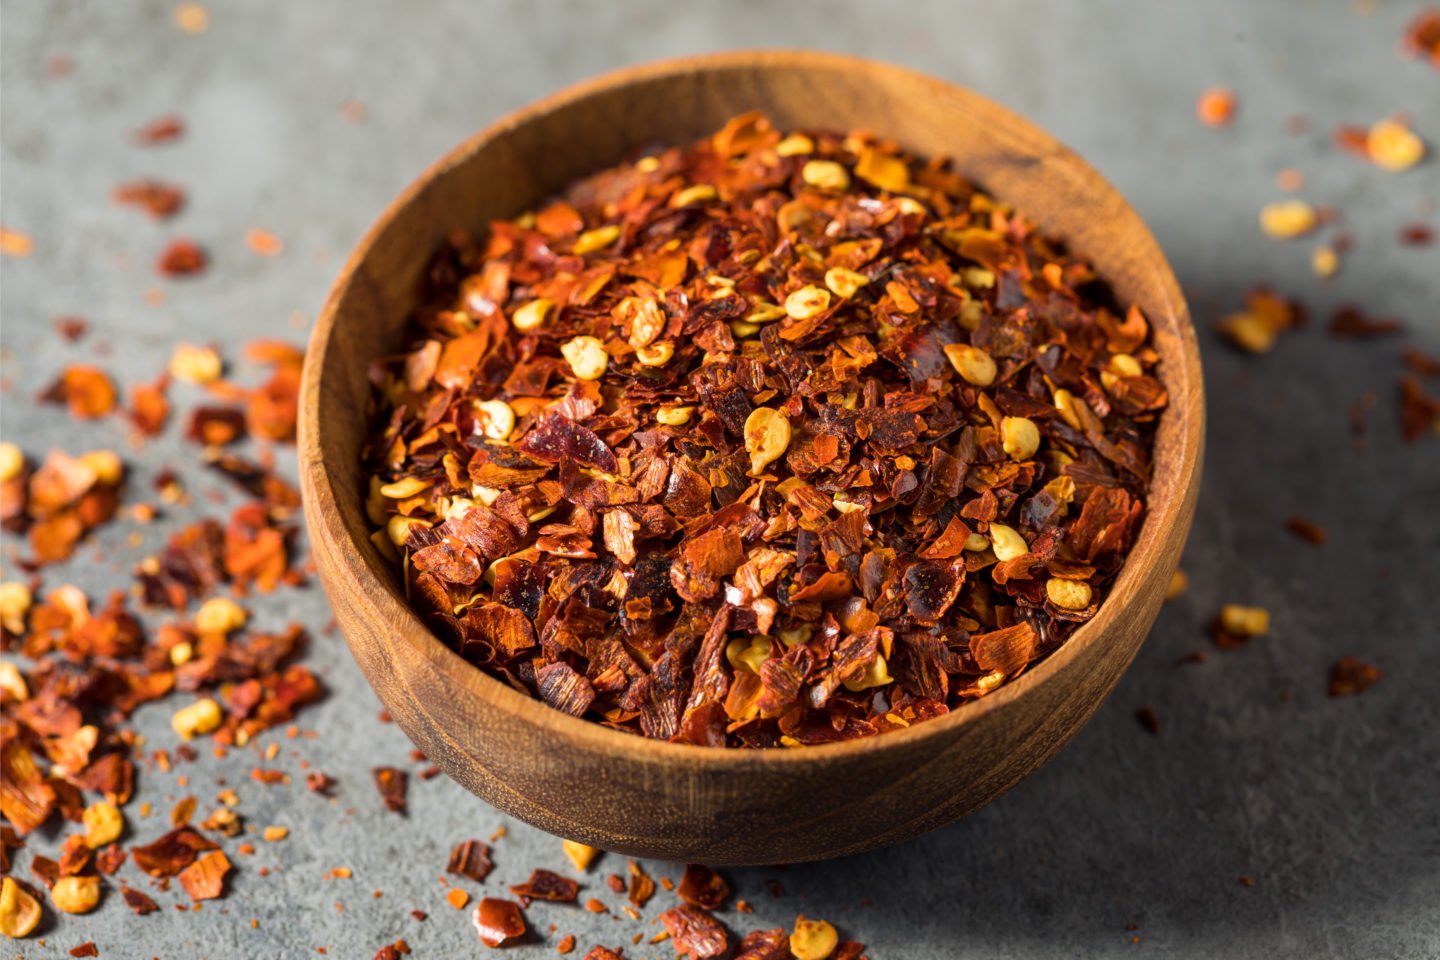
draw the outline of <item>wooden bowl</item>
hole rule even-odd
[[[349,258],[318,320],[309,348],[301,399],[300,458],[307,523],[320,576],[352,652],[395,721],[433,762],[486,802],[551,833],[632,855],[723,864],[769,864],[838,856],[900,841],[940,826],[995,799],[1046,762],[1091,716],[1128,666],[1151,626],[1181,554],[1196,503],[1203,443],[1203,397],[1198,349],[1181,291],[1159,247],[1135,212],[1094,170],[1044,132],[972,92],[893,66],[825,53],[742,52],[677,60],[622,70],[563,91],[497,122],[442,158],[392,203]],[[359,453],[367,433],[368,362],[399,347],[425,261],[452,227],[482,231],[492,218],[512,217],[581,175],[617,163],[629,149],[648,142],[687,143],[717,130],[732,116],[755,108],[765,111],[779,128],[868,129],[923,155],[953,156],[959,171],[1017,207],[1091,260],[1124,304],[1138,303],[1150,320],[1171,404],[1160,422],[1149,511],[1133,552],[1100,611],[1059,650],[998,691],[938,719],[874,738],[791,750],[741,751],[654,742],[561,713],[485,674],[443,645],[405,603],[397,576],[369,542]]]

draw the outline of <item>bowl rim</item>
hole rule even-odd
[[[564,713],[506,683],[460,657],[364,563],[345,565],[356,581],[342,585],[365,615],[382,619],[378,597],[394,604],[403,619],[393,629],[440,670],[464,670],[476,680],[464,685],[494,709],[597,754],[622,755],[630,762],[717,768],[736,773],[777,763],[797,768],[937,741],[1051,681],[1090,646],[1101,642],[1110,624],[1128,612],[1148,565],[1154,562],[1198,483],[1204,436],[1204,395],[1199,348],[1186,302],[1167,258],[1145,222],[1117,189],[1075,151],[1035,124],[971,89],[886,61],[832,52],[784,49],[741,49],[663,59],[622,67],[570,85],[500,117],[449,150],[397,194],[354,246],[326,297],[309,340],[302,379],[298,450],[305,516],[312,550],[339,547],[362,551],[374,545],[358,543],[348,532],[319,446],[321,375],[342,303],[373,246],[433,181],[460,165],[488,143],[552,111],[630,85],[694,73],[722,74],[739,69],[772,68],[883,72],[952,97],[958,94],[993,109],[1005,126],[1045,144],[1049,155],[1092,180],[1091,186],[1113,195],[1133,218],[1139,253],[1153,259],[1152,275],[1147,280],[1174,325],[1176,351],[1163,359],[1182,370],[1191,396],[1172,398],[1157,427],[1157,436],[1176,427],[1182,404],[1191,404],[1174,458],[1154,465],[1150,488],[1170,491],[1157,504],[1147,501],[1142,527],[1111,590],[1094,618],[1080,626],[1059,648],[989,694],[904,730],[795,748],[748,749],[673,743],[622,731]]]

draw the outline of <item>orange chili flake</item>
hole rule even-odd
[[[28,257],[33,253],[34,245],[32,238],[26,233],[0,226],[0,254],[15,257]]]
[[[111,413],[116,406],[118,394],[114,383],[104,371],[96,367],[85,365],[75,365],[66,369],[58,380],[42,393],[42,399],[54,402],[65,402],[72,416],[78,419],[94,419]]]
[[[245,235],[246,244],[257,254],[270,257],[277,256],[283,251],[283,243],[279,237],[274,234],[259,228],[250,228]]]
[[[1356,657],[1343,657],[1332,666],[1328,690],[1330,697],[1337,697],[1357,695],[1375,685],[1383,677],[1379,668]]]
[[[1410,56],[1428,60],[1435,69],[1440,70],[1440,8],[1431,8],[1422,9],[1406,27],[1401,39],[1401,49],[1403,53]]]
[[[446,895],[447,902],[454,908],[458,910],[465,908],[469,901],[470,896],[465,890],[458,888],[451,888]]]
[[[163,252],[157,262],[157,271],[166,277],[190,276],[202,272],[207,265],[208,259],[203,249],[190,239],[175,239]]]
[[[1201,122],[1209,126],[1225,126],[1232,120],[1236,110],[1237,100],[1234,92],[1226,88],[1217,87],[1205,91],[1197,100],[1196,109],[1197,115]]]
[[[564,936],[557,944],[556,949],[557,954],[564,955],[571,953],[575,949],[576,943],[576,937],[572,934]]]

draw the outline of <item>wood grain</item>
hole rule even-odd
[[[300,457],[306,517],[320,576],[354,655],[389,712],[430,759],[483,800],[549,832],[629,854],[721,864],[779,863],[844,855],[913,837],[991,802],[1047,761],[1090,717],[1127,668],[1154,620],[1192,522],[1201,472],[1204,412],[1199,354],[1183,297],[1163,254],[1136,213],[1093,169],[1041,130],[973,93],[897,67],[825,53],[742,52],[671,61],[620,71],[566,90],[491,125],[438,162],[395,200],[351,255],[319,317],[307,357],[301,403]],[[404,602],[397,577],[369,542],[359,453],[366,434],[367,362],[398,347],[422,267],[442,237],[457,225],[481,232],[490,219],[514,216],[577,177],[614,163],[639,144],[687,142],[717,130],[730,116],[763,109],[780,128],[867,129],[892,137],[910,151],[954,157],[957,168],[1090,258],[1123,303],[1138,303],[1151,321],[1171,404],[1160,422],[1150,510],[1133,553],[1098,615],[1055,654],[986,698],[936,720],[881,737],[804,749],[757,752],[674,745],[623,734],[552,710],[468,665],[436,639]]]

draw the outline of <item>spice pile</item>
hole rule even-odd
[[[1100,277],[1018,214],[949,170],[868,135],[780,132],[752,113],[690,147],[665,149],[579,182],[535,213],[494,225],[483,245],[458,234],[435,256],[408,352],[373,369],[380,406],[368,461],[375,542],[403,565],[410,598],[462,655],[566,712],[663,740],[739,747],[793,746],[879,734],[942,714],[1018,675],[1094,615],[1135,538],[1143,515],[1155,421],[1167,403],[1144,315],[1114,306]]]

